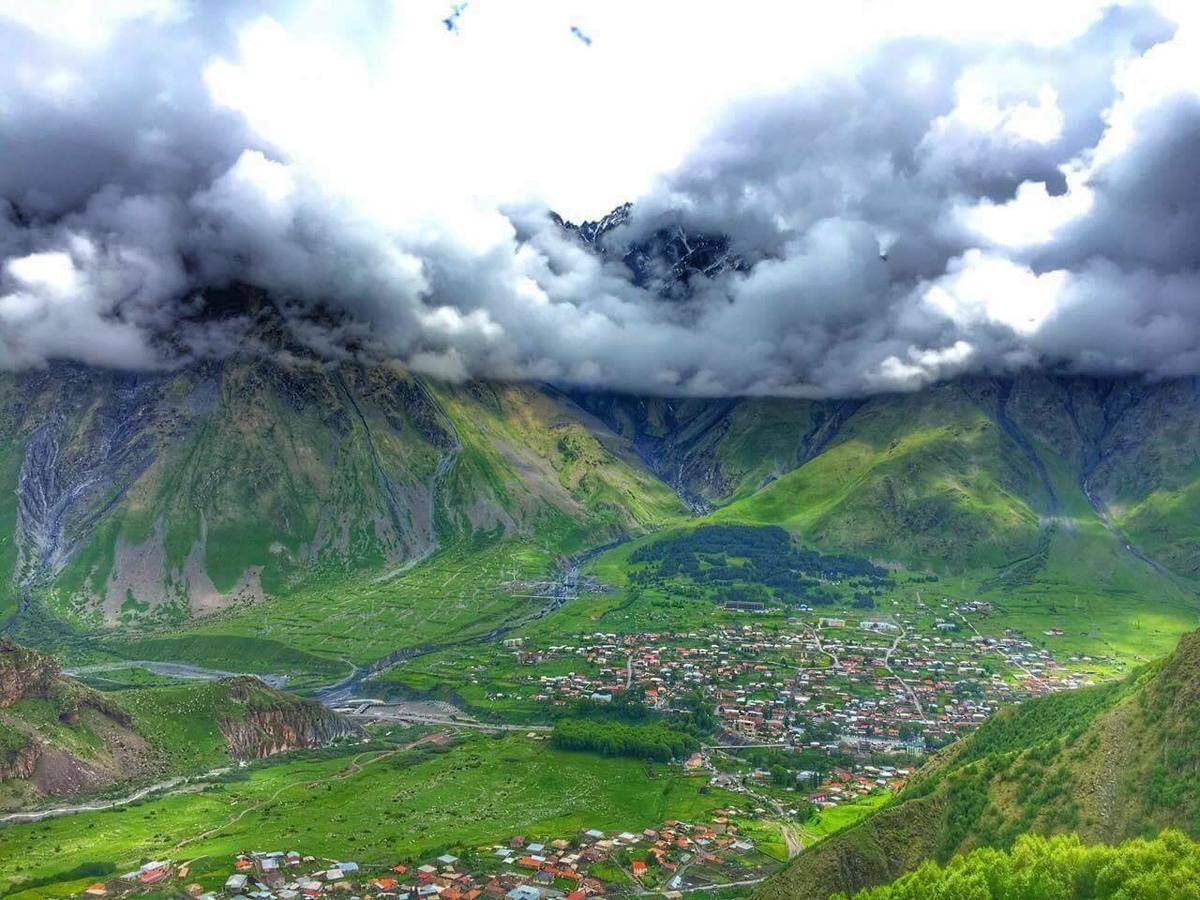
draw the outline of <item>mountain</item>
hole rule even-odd
[[[665,219],[646,229],[643,235],[629,234],[633,211],[632,204],[625,203],[598,220],[582,222],[579,226],[552,213],[552,220],[602,258],[618,261],[628,270],[630,279],[635,286],[648,290],[665,300],[684,302],[691,298],[697,286],[728,272],[742,271],[747,268],[742,257],[733,251],[728,237],[718,233],[690,233],[675,223]]]
[[[982,847],[1010,848],[1020,835],[1075,833],[1086,843],[1115,843],[1172,828],[1200,838],[1200,652],[1200,631],[1186,635],[1170,657],[1120,681],[1043,697],[1003,710],[966,738],[947,748],[919,771],[895,800],[863,821],[806,851],[755,895],[762,898],[826,896],[836,891],[850,892],[894,879],[931,858],[944,863],[954,854]]]
[[[337,739],[359,735],[359,726],[317,703],[285,694],[247,676],[219,681],[126,691],[119,694],[99,692],[63,675],[54,658],[0,638],[0,809],[25,808],[42,798],[102,790],[124,782],[137,783],[173,775],[193,774],[240,759],[259,758],[296,749],[318,747]]]
[[[1032,376],[1015,379],[971,379],[935,386],[919,393],[844,400],[676,400],[585,394],[575,398],[633,444],[655,472],[700,508],[723,507],[721,517],[763,524],[782,524],[813,544],[951,572],[986,569],[1011,582],[1027,581],[1052,564],[1055,548],[1064,536],[1109,545],[1130,558],[1186,578],[1200,574],[1193,551],[1199,518],[1193,505],[1200,480],[1200,388],[1193,379],[1162,383]]]
[[[427,384],[392,366],[324,366],[313,360],[245,357],[163,373],[125,373],[64,366],[0,378],[0,572],[0,611],[41,598],[58,618],[89,629],[135,622],[179,624],[240,602],[281,594],[314,578],[391,570],[454,543],[548,535],[554,551],[563,553],[661,524],[686,513],[680,501],[644,468],[623,442],[564,397],[526,386],[473,384],[453,386]]]
[[[1141,604],[1150,597],[1181,607],[1191,603],[1200,571],[1200,389],[1194,379],[1165,382],[1045,377],[961,380],[911,394],[840,400],[646,398],[500,383],[439,384],[390,365],[329,365],[291,355],[248,355],[163,373],[124,373],[63,366],[0,378],[0,573],[0,609],[23,607],[27,640],[57,629],[181,628],[191,621],[320,586],[363,585],[382,573],[399,572],[446,553],[477,559],[486,547],[537,548],[529,574],[589,548],[704,517],[703,521],[784,526],[806,545],[973,580],[980,592],[1027,595],[1049,604],[1070,596],[1102,595]]]
[[[784,526],[806,546],[867,556],[885,564],[969,578],[980,592],[1021,593],[1048,604],[1090,593],[1139,604],[1152,596],[1178,608],[1193,602],[1200,561],[1200,382],[1041,375],[962,379],[913,394],[834,399],[640,397],[538,384],[442,383],[415,376],[392,362],[320,361],[293,337],[297,324],[259,290],[242,286],[214,293],[198,316],[243,324],[240,353],[167,371],[122,372],[62,364],[0,377],[0,621],[28,642],[61,632],[174,629],[296,594],[365,596],[382,580],[407,572],[406,595],[434,598],[434,584],[454,583],[437,560],[486,570],[472,601],[480,629],[497,628],[515,612],[509,603],[479,608],[477,593],[497,596],[599,546],[695,520]],[[735,273],[742,264],[722,235],[686,234],[669,222],[637,223],[628,204],[596,222],[558,224],[595,253],[626,265],[635,281],[672,302],[686,303],[705,284]],[[328,325],[318,309],[302,327]]]

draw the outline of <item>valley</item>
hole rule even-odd
[[[1200,28],[1200,4],[1177,0],[1094,0],[1046,5],[855,1],[833,5],[434,0],[0,0],[0,529],[0,900],[1200,900]]]
[[[133,380],[118,411],[70,372],[32,377],[1,408],[9,456],[54,473],[37,487],[17,477],[7,634],[51,654],[86,689],[130,709],[138,739],[165,750],[138,768],[112,764],[109,779],[46,793],[13,791],[0,838],[20,869],[0,869],[12,896],[58,896],[146,859],[185,861],[190,880],[218,890],[237,852],[274,847],[365,866],[420,865],[443,853],[483,861],[485,847],[514,838],[576,842],[583,831],[638,832],[677,819],[705,829],[724,818],[751,848],[701,865],[653,858],[640,875],[598,859],[592,876],[617,896],[680,888],[716,895],[762,890],[812,865],[924,787],[929,769],[1012,709],[1123,685],[1200,623],[1197,573],[1162,529],[1193,527],[1189,518],[1156,518],[1165,492],[1189,491],[1195,460],[1175,456],[1179,434],[1141,431],[1140,410],[1169,400],[1200,411],[1194,388],[1047,382],[960,382],[913,395],[855,401],[666,401],[564,394],[545,387],[426,385],[396,370],[328,372],[241,363],[210,371]],[[186,708],[246,675],[319,703],[349,729],[332,746],[276,741],[263,759],[233,760]],[[72,397],[47,424],[36,411],[53,391]],[[87,744],[70,726],[45,725],[52,740]],[[504,872],[480,861],[471,871],[478,885]],[[141,424],[99,434],[115,416]],[[595,735],[624,734],[622,749]]]

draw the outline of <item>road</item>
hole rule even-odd
[[[787,857],[789,860],[795,857],[804,849],[803,844],[799,836],[793,827],[787,824],[781,824],[781,832],[785,842],[787,853]]]
[[[890,659],[900,642],[907,633],[907,629],[903,629],[897,636],[885,654],[883,663],[885,668],[900,684],[912,703],[922,722],[926,719],[926,715],[915,691],[890,665]]]
[[[836,655],[831,651],[825,648],[821,641],[819,629],[816,629],[806,626],[814,641],[819,652],[829,657],[832,661],[831,665],[824,667],[815,667],[807,671],[818,671],[822,669],[828,669],[837,670],[840,665],[840,661]]]
[[[630,689],[632,684],[632,663],[633,657],[631,653],[626,660],[626,673],[625,688],[627,692]]]

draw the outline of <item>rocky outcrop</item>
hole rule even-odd
[[[227,743],[230,755],[236,759],[262,758],[299,749],[311,749],[325,746],[338,739],[360,736],[364,732],[356,723],[316,702],[294,697],[272,689],[253,677],[244,676],[226,680],[231,696],[243,707],[234,715],[223,717],[219,724]]]
[[[21,646],[6,638],[0,638],[0,709],[6,708],[24,697],[49,697],[54,693],[61,674],[60,666],[53,658]]]
[[[38,724],[23,717],[17,704],[21,700],[50,701],[60,723],[92,733],[110,751],[102,734],[127,735],[132,723],[130,713],[106,696],[62,675],[58,662],[50,656],[21,646],[7,639],[0,639],[0,782],[19,781],[28,783],[35,796],[66,794],[105,786],[123,777],[119,765],[114,772],[78,756],[76,751],[55,745],[52,738],[41,732]],[[81,724],[81,714],[86,707],[100,714],[89,716],[90,727]]]
[[[36,771],[41,752],[41,748],[35,740],[15,732],[0,748],[0,781],[31,778]]]

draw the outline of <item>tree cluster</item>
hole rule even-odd
[[[585,719],[563,719],[556,722],[551,738],[552,745],[559,749],[594,752],[606,756],[624,756],[663,762],[682,757],[698,749],[700,744],[694,736],[656,724],[648,725],[628,725],[615,722],[603,722]]]

